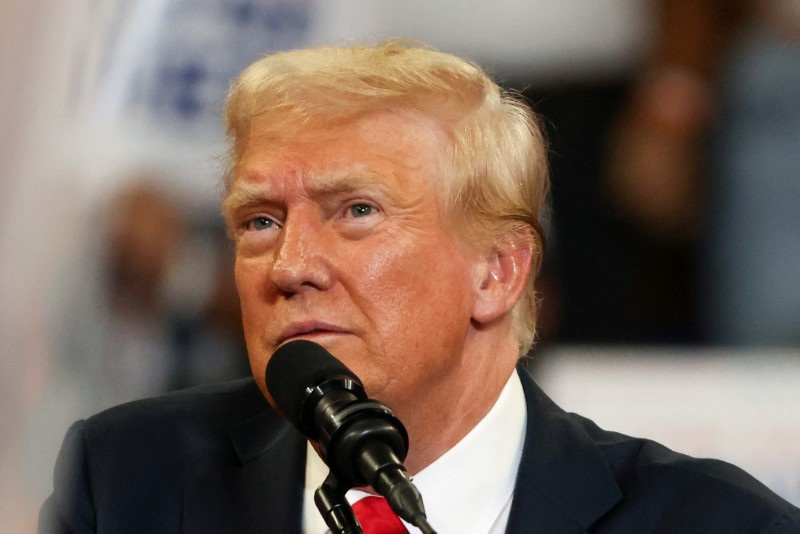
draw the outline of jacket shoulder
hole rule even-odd
[[[227,443],[227,433],[232,424],[244,420],[271,409],[252,378],[223,383],[197,387],[118,405],[91,417],[85,421],[85,439],[94,454],[113,454],[121,448],[127,448],[135,444],[145,445],[150,454],[159,453],[168,454],[172,451],[191,456],[193,451],[206,456],[219,440]],[[130,462],[130,457],[125,453],[125,461]]]
[[[800,511],[743,470],[722,460],[696,458],[676,452],[655,441],[603,430],[588,419],[575,415],[606,459],[623,494],[623,501],[603,520],[608,525],[627,520],[650,520],[655,531],[666,525],[671,525],[683,532],[782,532],[800,533]],[[619,531],[626,531],[624,525]]]
[[[120,405],[76,423],[68,430],[55,467],[53,493],[42,507],[39,530],[44,533],[69,532],[178,531],[182,496],[186,486],[204,472],[237,464],[239,460],[229,434],[229,429],[239,423],[271,410],[252,378],[216,385],[199,387]]]

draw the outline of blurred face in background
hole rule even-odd
[[[148,183],[136,183],[121,191],[110,207],[111,220],[108,228],[110,287],[116,305],[128,308],[147,310],[157,305],[167,271],[176,254],[184,235],[184,225],[183,216],[167,195]]]
[[[298,338],[319,342],[363,379],[368,394],[402,412],[411,392],[436,391],[445,395],[454,382],[446,380],[457,368],[470,326],[476,256],[458,243],[445,224],[437,198],[435,180],[443,147],[447,140],[438,123],[418,113],[373,113],[348,123],[316,127],[307,125],[287,136],[270,129],[267,117],[256,118],[240,155],[234,183],[224,208],[236,240],[236,280],[242,304],[244,329],[253,373],[265,395],[264,371],[270,356],[281,344]]]

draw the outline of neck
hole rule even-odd
[[[410,442],[409,451],[405,464],[411,474],[415,474],[432,463],[456,444],[489,412],[515,368],[518,357],[517,343],[513,336],[505,336],[501,339],[494,339],[490,336],[477,334],[466,346],[460,365],[444,376],[435,384],[429,385],[406,406],[392,407],[408,430]]]

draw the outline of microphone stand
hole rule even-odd
[[[333,473],[329,473],[328,477],[316,491],[314,499],[316,505],[332,534],[362,534],[362,528],[355,515],[350,505],[345,498],[345,493],[348,488],[342,488]]]

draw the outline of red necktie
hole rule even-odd
[[[401,521],[390,507],[387,501],[383,497],[369,496],[356,502],[352,507],[363,528],[363,534],[408,534],[407,530]]]

